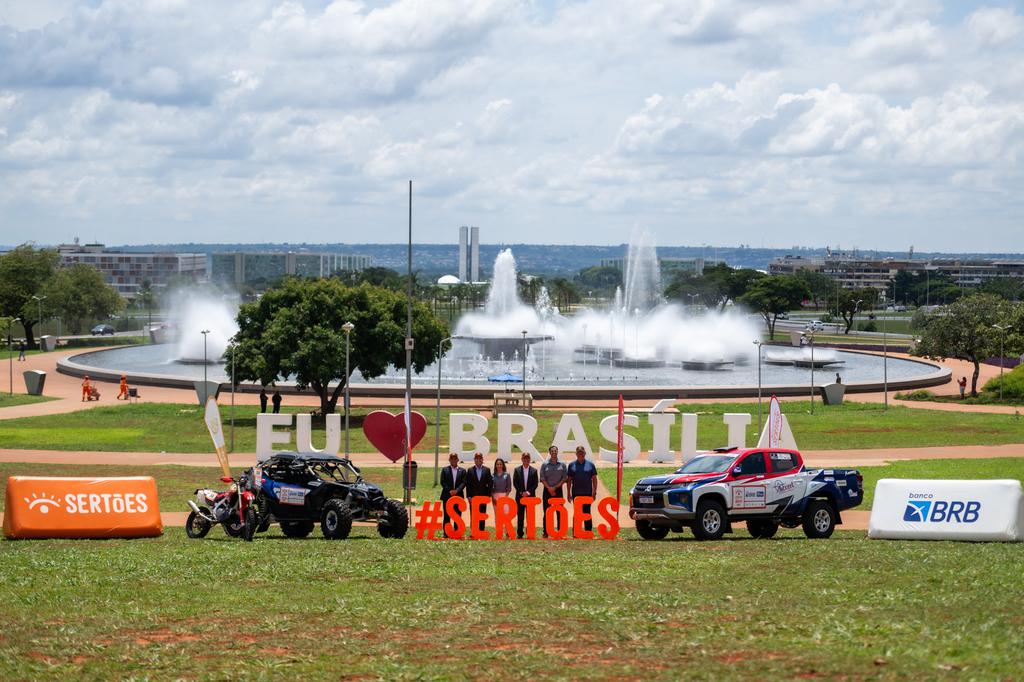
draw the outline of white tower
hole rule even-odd
[[[468,240],[469,228],[461,225],[459,233],[458,273],[459,282],[467,282],[467,260]]]

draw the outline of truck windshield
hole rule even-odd
[[[728,470],[730,465],[736,459],[735,455],[710,455],[696,457],[686,463],[675,472],[679,474],[712,473],[724,472]]]

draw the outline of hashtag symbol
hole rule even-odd
[[[435,534],[439,531],[443,530],[443,503],[439,501],[435,502],[426,501],[416,515],[416,521],[415,526],[417,530],[417,539],[435,539]]]

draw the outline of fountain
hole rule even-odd
[[[238,331],[235,315],[238,307],[237,301],[230,301],[221,296],[216,297],[198,292],[186,291],[177,297],[170,308],[169,315],[175,322],[176,335],[171,360],[189,364],[202,364],[204,360],[208,364],[219,364],[232,338]],[[205,340],[201,330],[208,330]]]

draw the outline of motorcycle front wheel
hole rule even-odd
[[[187,518],[185,528],[187,536],[192,539],[200,539],[206,536],[211,527],[211,523],[206,519],[194,511],[192,511]]]

